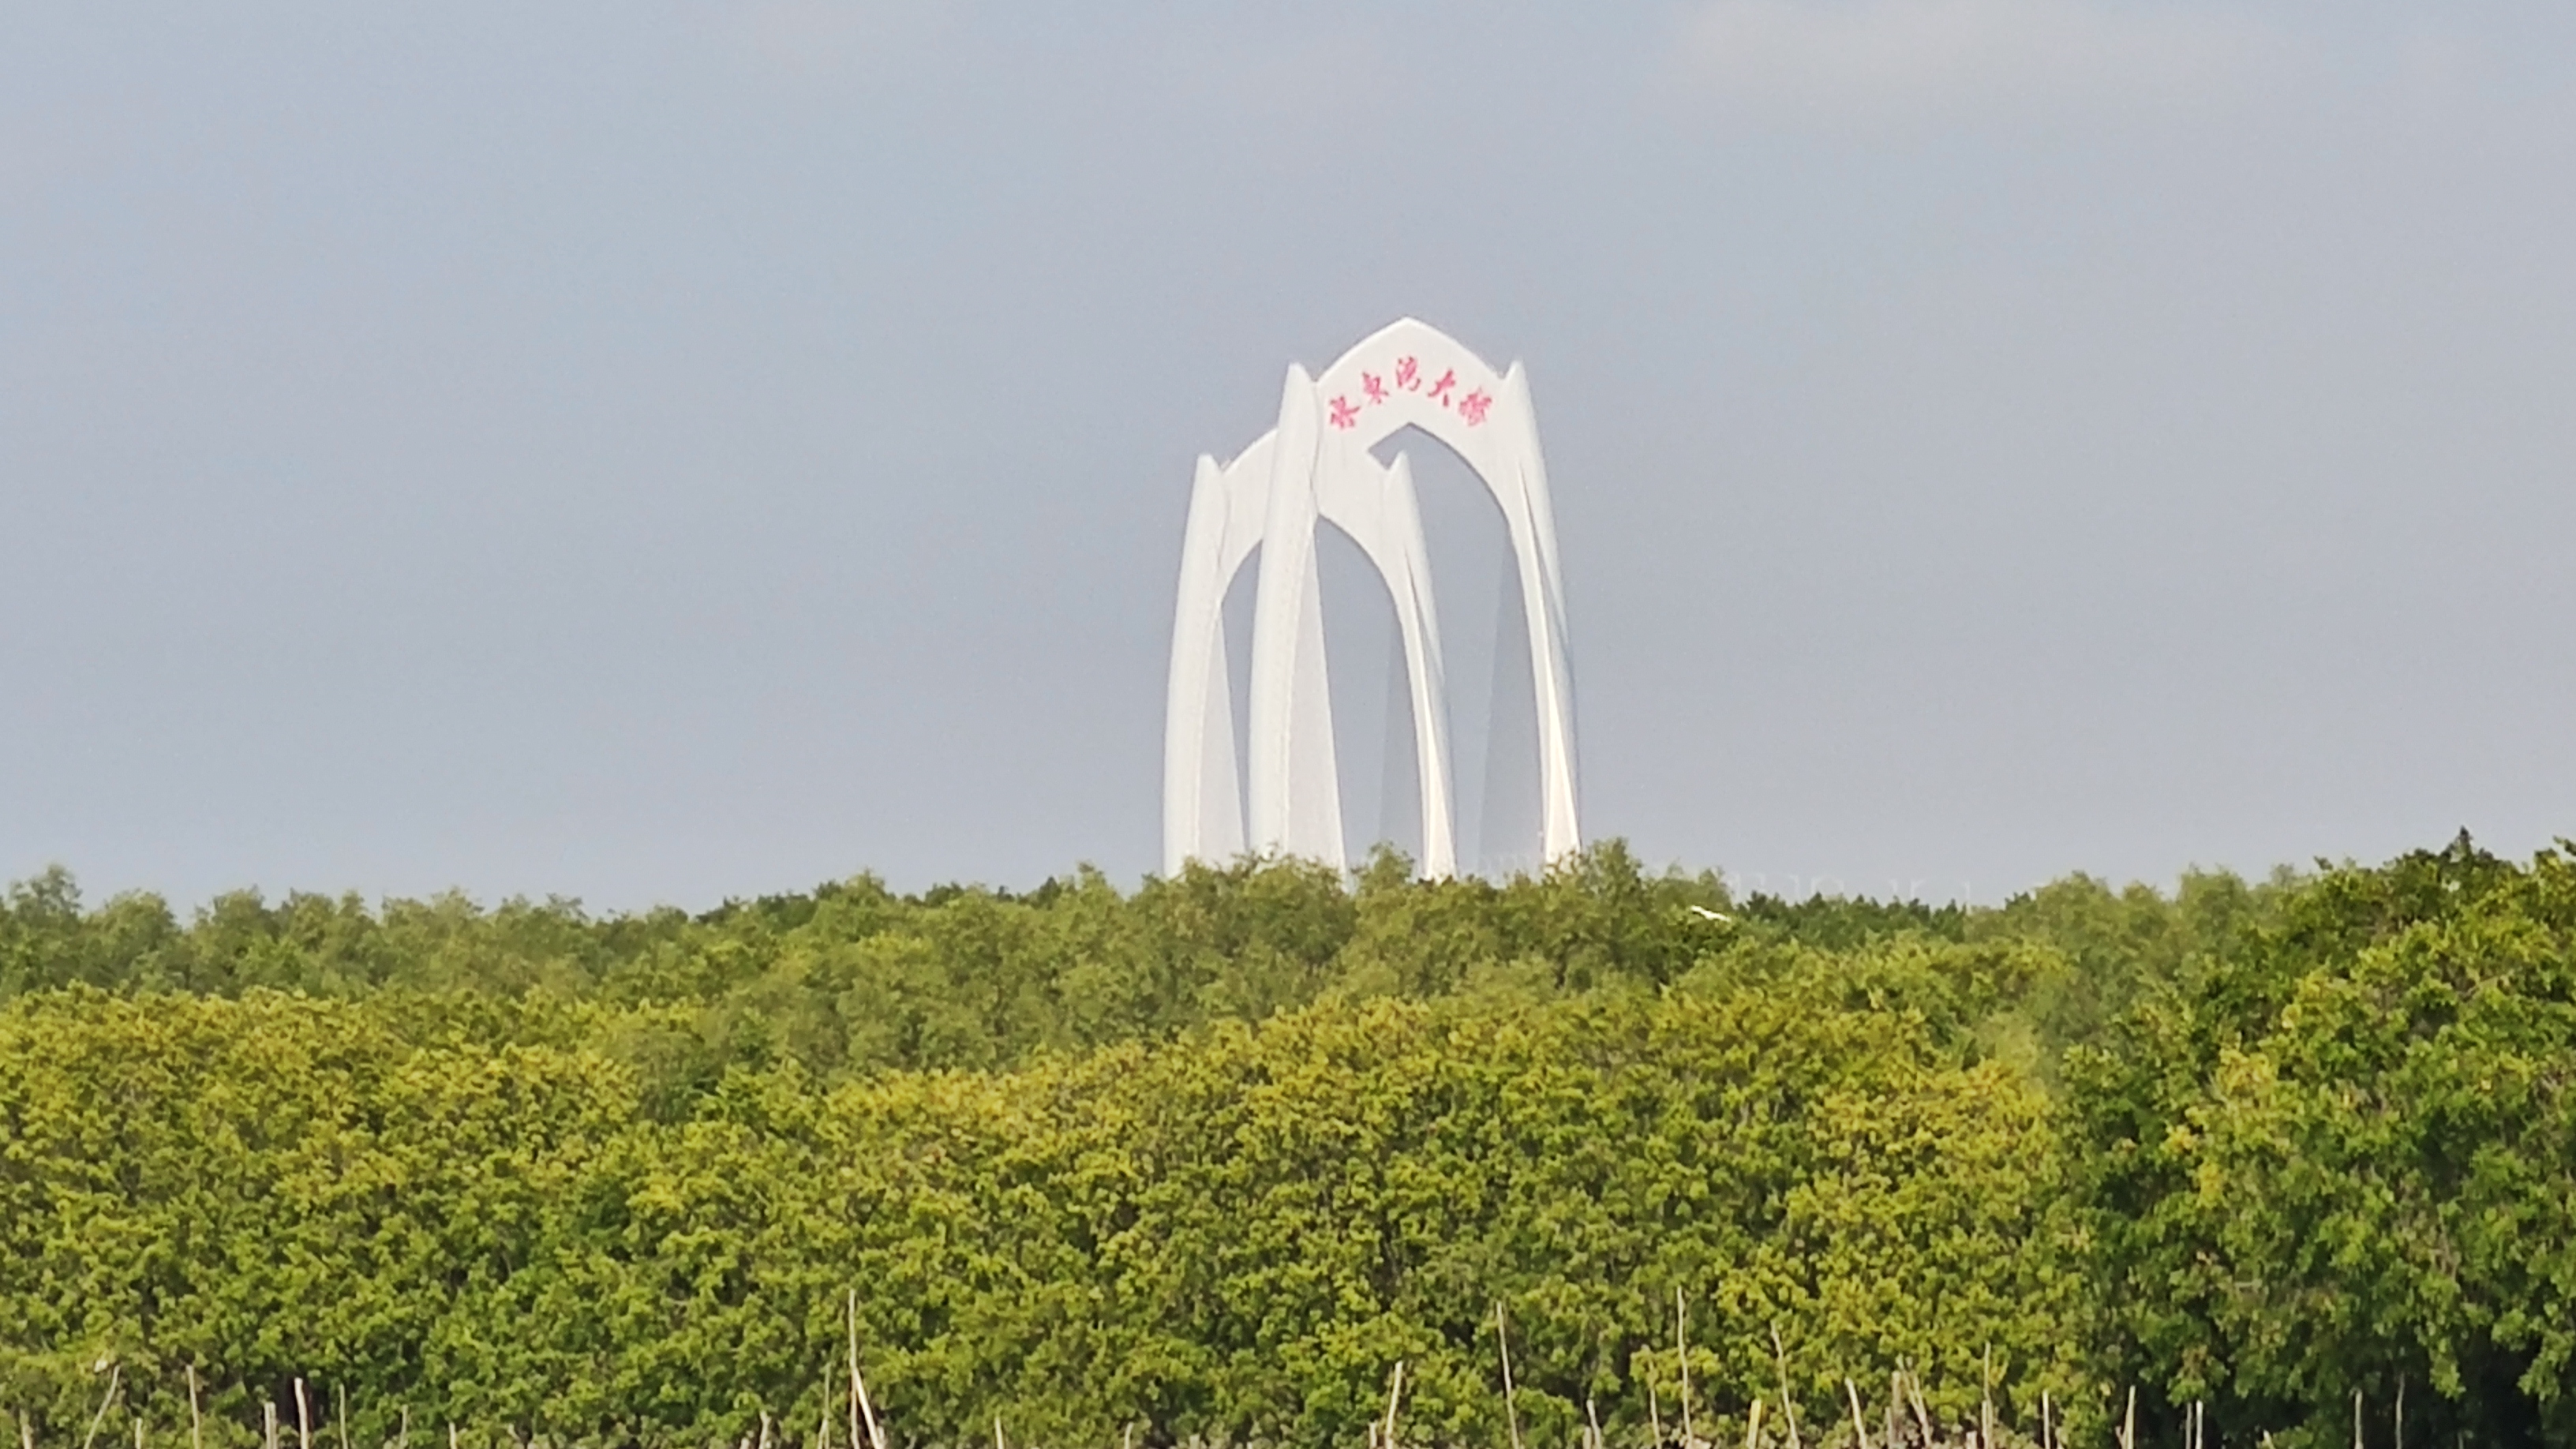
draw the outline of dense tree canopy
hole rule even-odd
[[[2213,1433],[2341,1443],[2359,1390],[2382,1426],[2406,1383],[2410,1434],[2576,1444],[2564,1386],[2576,1348],[2576,856],[2503,862],[2462,841],[2444,851],[2260,882],[2194,874],[2170,894],[2070,877],[1997,908],[1729,896],[1715,876],[1650,875],[1614,844],[1535,880],[1417,883],[1390,857],[1350,877],[1278,861],[1190,871],[1125,893],[1090,871],[1022,893],[950,886],[905,897],[869,877],[712,910],[592,917],[573,904],[228,895],[183,921],[149,895],[87,905],[60,871],[9,888],[0,914],[0,1394],[50,1444],[185,1425],[193,1369],[216,1444],[242,1444],[303,1375],[361,1443],[456,1422],[469,1442],[731,1443],[760,1426],[803,1443],[836,1400],[846,1293],[897,1441],[1095,1443],[1200,1437],[1359,1442],[1404,1360],[1408,1441],[1503,1442],[1494,1321],[1509,1323],[1523,1435],[1571,1443],[1590,1405],[1623,1444],[1678,1408],[1673,1292],[1687,1303],[1698,1430],[1721,1440],[1785,1385],[1810,1440],[1847,1432],[1846,1374],[1866,1388],[1909,1363],[1936,1421],[1971,1415],[1989,1382],[2008,1419],[2034,1425],[2039,1393],[2097,1444],[2133,1383],[2152,1438],[2176,1440],[2176,1404],[2207,1399]]]
[[[2071,1060],[2078,1173],[2090,1198],[2123,1365],[2179,1397],[2213,1397],[2238,1421],[2306,1425],[2320,1442],[2337,1433],[2353,1391],[2386,1406],[2410,1383],[2427,1433],[2464,1432],[2486,1441],[2576,1441],[2576,1361],[2576,856],[2546,852],[2526,870],[2462,841],[2441,852],[2410,855],[2379,871],[2334,870],[2289,898],[2275,921],[2188,961],[2101,1046],[2078,1049]]]

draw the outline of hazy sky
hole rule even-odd
[[[60,5],[7,0],[0,58],[0,880],[64,862],[92,894],[148,886],[188,903],[227,887],[577,896],[600,908],[714,901],[874,869],[906,888],[952,877],[1024,886],[1088,860],[1130,881],[1158,860],[1161,697],[1191,459],[1240,449],[1271,423],[1282,375],[1410,312],[1531,373],[1563,537],[1588,833],[1626,835],[1651,862],[1988,900],[2066,870],[2165,881],[2184,866],[2379,857],[2469,830],[2516,853],[2576,831],[2576,17],[2568,6],[1805,0],[1603,5],[769,3]],[[1444,593],[1452,618],[1491,609],[1489,584]]]

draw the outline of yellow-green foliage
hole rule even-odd
[[[710,911],[593,918],[569,904],[224,897],[183,925],[149,896],[86,907],[59,872],[0,896],[0,1410],[24,1408],[49,1447],[86,1435],[110,1361],[125,1398],[98,1420],[103,1445],[127,1440],[131,1405],[168,1433],[185,1422],[184,1369],[204,1375],[216,1449],[237,1449],[299,1374],[352,1405],[356,1443],[458,1421],[476,1449],[532,1434],[592,1444],[734,1442],[770,1410],[801,1443],[824,1410],[853,1289],[870,1373],[904,1443],[1071,1442],[1186,1436],[1356,1443],[1403,1359],[1413,1443],[1503,1443],[1493,1312],[1506,1312],[1529,1442],[1568,1443],[1587,1400],[1626,1438],[1655,1399],[1677,1416],[1672,1290],[1688,1299],[1697,1427],[1724,1440],[1786,1369],[1811,1444],[1845,1421],[1841,1376],[1880,1392],[1899,1358],[1918,1366],[1936,1415],[1967,1415],[1991,1364],[2001,1412],[2027,1430],[2043,1389],[2100,1445],[2118,1389],[2139,1388],[2144,1435],[2170,1445],[2191,1400],[2220,1441],[2328,1449],[2362,1392],[2376,1449],[2408,1389],[2407,1445],[2576,1443],[2576,853],[2507,863],[2461,840],[2446,850],[2262,883],[2194,874],[2172,896],[2072,876],[1994,909],[1729,896],[1714,877],[1648,876],[1615,844],[1528,881],[1413,883],[1388,859],[1352,880],[1285,862],[1198,869],[1124,893],[1088,871],[1022,895],[951,887],[900,897],[869,878]]]
[[[2076,1180],[2088,1202],[2116,1370],[2139,1375],[2174,1400],[2208,1397],[2232,1417],[2320,1447],[2345,1442],[2354,1392],[2391,1437],[2400,1386],[2411,1388],[2409,1443],[2576,1442],[2576,1029],[2576,852],[2546,851],[2524,869],[2462,841],[2446,850],[2324,875],[2231,949],[2195,960],[2102,1043],[2070,1059]]]
[[[594,1046],[482,1045],[401,1021],[376,1003],[71,992],[26,998],[0,1014],[0,1109],[8,1129],[0,1231],[5,1388],[64,1433],[99,1389],[87,1366],[110,1353],[151,1416],[177,1423],[181,1366],[198,1365],[219,1416],[241,1427],[299,1371],[350,1393],[369,1443],[406,1404],[417,1419],[641,1440],[738,1433],[763,1405],[804,1426],[820,1413],[850,1287],[881,1397],[908,1439],[978,1439],[996,1413],[1041,1442],[1109,1442],[1126,1423],[1313,1441],[1358,1437],[1397,1358],[1411,1364],[1408,1421],[1425,1441],[1490,1440],[1502,1427],[1489,1323],[1499,1300],[1513,1325],[1522,1419],[1550,1441],[1568,1437],[1587,1396],[1620,1422],[1643,1417],[1643,1378],[1676,1395],[1670,1291],[1692,1300],[1699,1412],[1738,1415],[1775,1381],[1768,1331],[1780,1327],[1807,1407],[1830,1417],[1840,1376],[1915,1359],[1952,1411],[1974,1399],[1975,1352],[1992,1342],[2009,1401],[2078,1389],[2078,1285],[2066,1275],[2047,1104],[2029,1076],[1959,1052],[1903,1001],[1853,1005],[1839,986],[1790,976],[1765,983],[1420,1001],[1332,999],[1255,1026],[1227,1022],[1174,1043],[1041,1058],[1011,1073],[886,1073],[826,1088],[797,1066],[733,1073],[677,1121],[646,1115],[636,1069]],[[1896,992],[1938,986],[1920,960],[1890,974]]]

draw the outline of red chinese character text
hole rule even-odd
[[[1445,370],[1441,377],[1431,386],[1429,395],[1440,402],[1445,407],[1450,406],[1450,398],[1446,395],[1454,389],[1456,381],[1454,369]]]
[[[1493,399],[1480,388],[1462,397],[1458,403],[1458,410],[1469,426],[1478,426],[1484,421]]]
[[[1386,399],[1387,392],[1384,380],[1379,374],[1362,372],[1360,376],[1367,402],[1372,405],[1383,403]]]
[[[1420,383],[1417,358],[1410,356],[1397,359],[1395,371],[1395,382],[1398,387],[1410,391],[1418,391]]]
[[[1330,405],[1330,425],[1338,429],[1347,430],[1356,426],[1357,408],[1345,396],[1335,396]]]

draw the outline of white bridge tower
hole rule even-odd
[[[1370,450],[1409,425],[1445,443],[1474,471],[1501,510],[1518,576],[1536,705],[1542,853],[1550,863],[1579,850],[1570,676],[1554,522],[1526,380],[1519,363],[1502,374],[1428,324],[1404,318],[1368,337],[1317,376],[1289,367],[1277,426],[1225,465],[1199,458],[1184,539],[1167,702],[1164,869],[1176,873],[1188,859],[1225,863],[1248,849],[1346,865],[1316,556],[1316,524],[1327,520],[1352,537],[1381,576],[1394,603],[1411,706],[1421,806],[1422,873],[1435,879],[1456,874],[1457,853],[1442,654],[1428,556],[1407,458],[1382,466]],[[1250,669],[1247,785],[1238,773],[1222,605],[1230,583],[1257,546],[1260,551]]]

